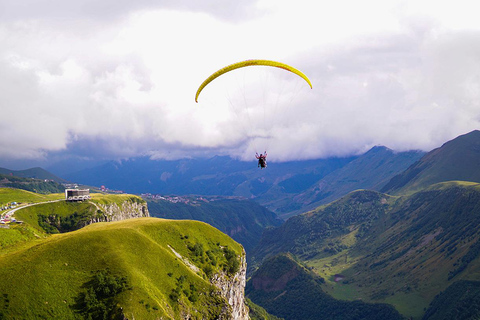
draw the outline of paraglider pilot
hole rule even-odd
[[[258,160],[258,166],[256,167],[261,167],[261,169],[266,168],[267,166],[266,160],[267,154],[265,150],[264,154],[260,154],[260,156],[257,152],[255,156]]]

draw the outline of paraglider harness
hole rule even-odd
[[[267,154],[265,150],[264,154],[260,154],[259,156],[257,152],[255,156],[258,160],[258,164],[257,167],[260,167],[262,169],[267,167],[267,163],[266,160]]]

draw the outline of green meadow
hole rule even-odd
[[[91,200],[82,202],[65,202],[63,194],[42,195],[18,189],[0,188],[0,200],[4,203],[16,202],[21,208],[14,213],[14,217],[23,223],[11,223],[0,231],[0,319],[99,319],[124,317],[142,319],[178,319],[188,315],[191,319],[218,318],[231,307],[209,280],[215,274],[223,274],[228,281],[239,269],[244,255],[243,247],[217,229],[205,223],[189,220],[178,221],[155,218],[139,218],[115,222],[88,224],[91,219],[102,212],[100,205],[116,205],[120,207],[127,202],[146,203],[140,197],[126,194],[114,195],[95,193]]]
[[[11,202],[15,202],[23,204],[26,203],[35,203],[56,200],[64,199],[65,197],[64,193],[42,194],[37,193],[23,190],[19,189],[9,188],[0,188],[0,206],[5,205]]]
[[[89,200],[98,204],[110,204],[114,203],[121,207],[122,202],[129,201],[140,203],[145,203],[145,200],[144,200],[140,197],[134,195],[128,194],[110,194],[98,193],[95,193],[91,194],[91,200]]]
[[[237,264],[243,252],[242,247],[220,231],[204,223],[191,221],[176,221],[153,218],[140,218],[116,222],[92,224],[77,231],[54,235],[31,241],[15,250],[11,250],[0,258],[1,293],[0,312],[5,318],[20,319],[80,319],[85,316],[85,309],[82,305],[88,285],[97,273],[106,271],[117,279],[124,279],[125,289],[109,300],[107,305],[114,310],[120,310],[128,317],[134,316],[139,319],[179,318],[180,314],[189,313],[192,319],[200,319],[207,315],[217,317],[225,303],[207,279],[207,273],[224,271],[227,275],[234,271],[228,257],[228,253],[232,253]],[[183,261],[176,257],[171,248],[200,268],[196,272],[190,269]]]

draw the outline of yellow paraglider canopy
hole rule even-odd
[[[284,69],[298,75],[302,78],[309,84],[310,88],[312,88],[312,84],[306,75],[299,70],[293,67],[283,63],[274,61],[268,60],[253,59],[239,62],[229,65],[217,71],[208,77],[199,87],[196,93],[195,100],[198,104],[198,98],[202,90],[212,81],[218,77],[226,73],[236,69],[251,66],[269,66]]]

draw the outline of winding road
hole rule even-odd
[[[5,213],[1,214],[1,219],[9,219],[13,216],[16,211],[24,208],[32,206],[41,204],[57,202],[62,201],[66,201],[63,199],[59,199],[61,200],[52,200],[43,202],[33,203],[28,204],[17,207]]]

